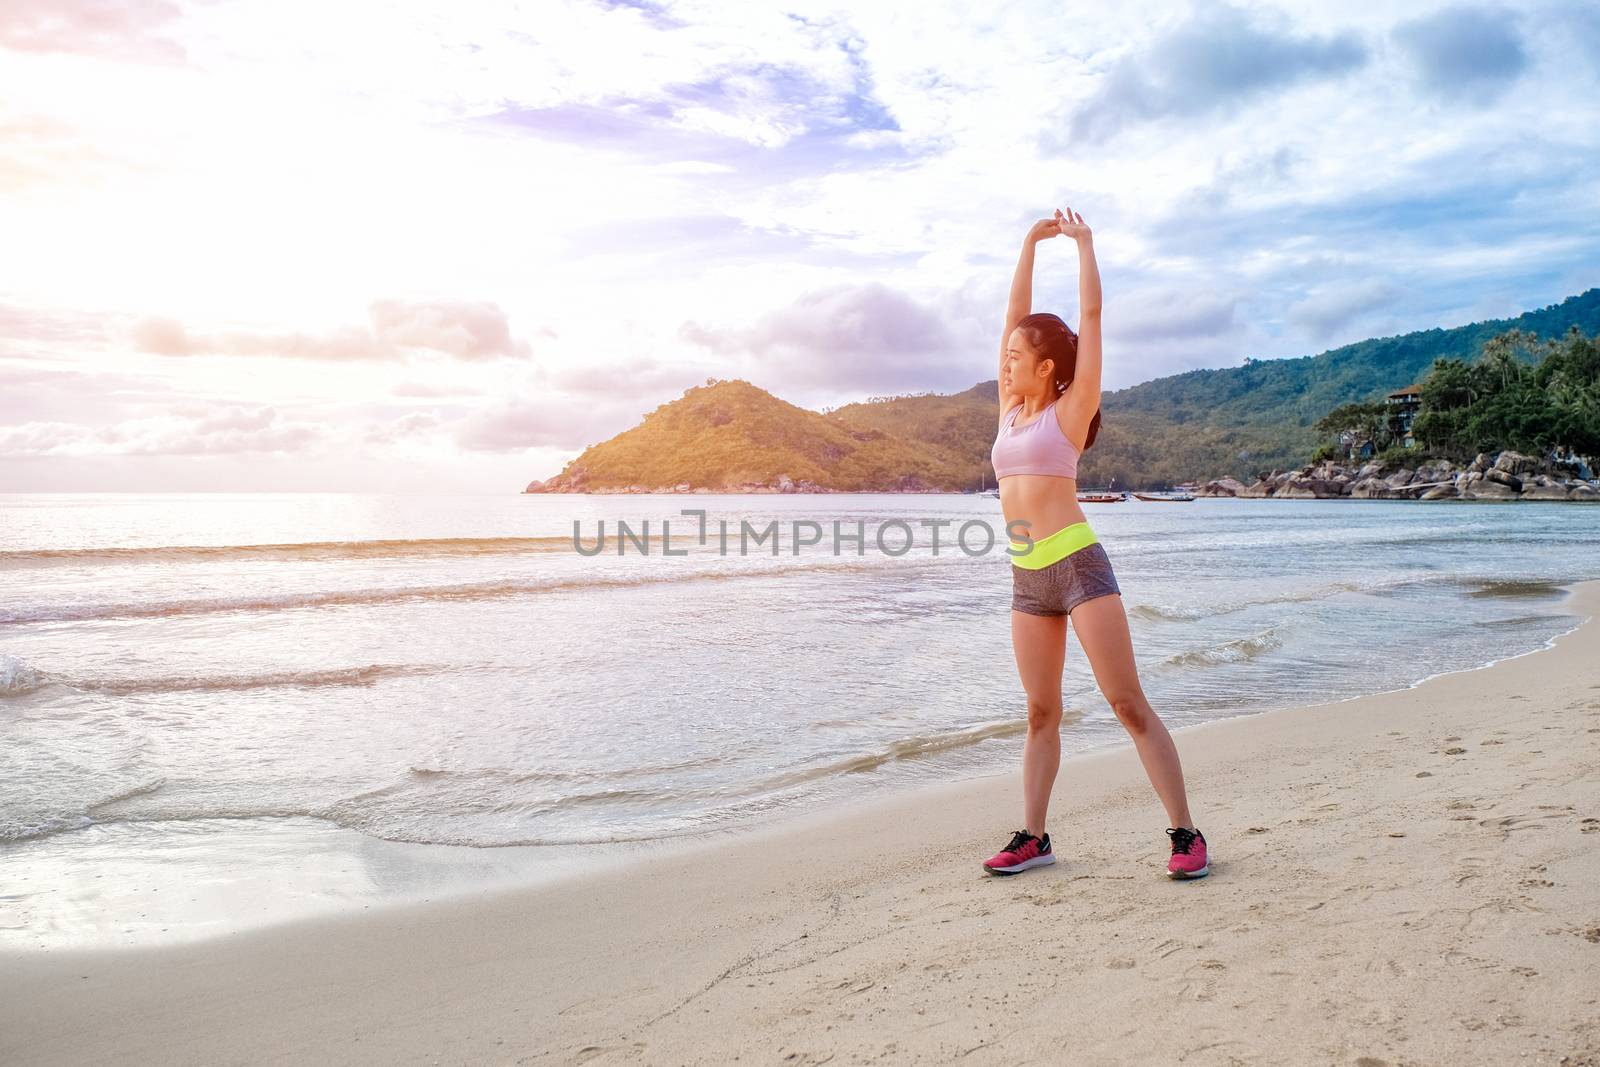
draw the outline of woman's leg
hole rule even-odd
[[[1027,698],[1028,730],[1025,742],[1023,766],[1025,822],[1029,833],[1042,837],[1046,830],[1045,820],[1052,787],[1059,768],[1062,682],[1067,622],[1066,616],[1040,616],[1015,610],[1011,612],[1013,645],[1018,670]]]
[[[1111,594],[1086,601],[1073,608],[1070,620],[1092,669],[1097,685],[1135,744],[1137,752],[1173,827],[1193,829],[1178,752],[1170,734],[1144,695],[1138,677],[1131,638],[1121,595]]]

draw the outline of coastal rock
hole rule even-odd
[[[526,493],[538,493],[544,491],[544,481],[536,479],[529,483],[523,492]]]
[[[1513,492],[1521,492],[1523,481],[1517,476],[1497,467],[1493,467],[1484,472],[1484,478],[1486,482],[1498,483]]]
[[[1272,495],[1272,486],[1267,482],[1263,480],[1256,482],[1249,486],[1237,491],[1235,495],[1241,498],[1265,498]]]
[[[1499,454],[1493,465],[1493,469],[1517,476],[1525,475],[1533,472],[1539,468],[1541,462],[1533,457],[1511,450],[1505,450]]]
[[[1335,498],[1342,495],[1338,485],[1332,481],[1315,477],[1292,476],[1284,484],[1273,493],[1275,497],[1295,499],[1318,499]]]
[[[794,493],[798,491],[794,482],[787,473],[779,476],[777,485],[780,492],[785,493]]]
[[[1392,489],[1403,487],[1415,479],[1415,471],[1408,469],[1403,469],[1385,478],[1385,484]]]
[[[1493,465],[1491,459],[1486,453],[1479,453],[1469,466],[1469,470],[1481,473]]]
[[[1378,461],[1372,461],[1361,467],[1352,478],[1352,482],[1360,482],[1381,475],[1385,465]]]
[[[1470,487],[1461,494],[1463,499],[1480,500],[1508,500],[1517,498],[1518,492],[1500,481],[1487,478],[1473,483]]]
[[[1580,482],[1569,489],[1568,499],[1576,501],[1600,501],[1600,489],[1586,482]]]
[[[1317,495],[1313,489],[1311,480],[1302,478],[1290,478],[1273,491],[1273,497],[1281,499],[1314,499]]]
[[[1198,495],[1212,497],[1236,497],[1246,488],[1244,484],[1231,477],[1225,477],[1207,482],[1198,492]]]
[[[1533,500],[1565,500],[1569,498],[1569,491],[1565,486],[1553,485],[1534,485],[1525,487],[1521,495],[1522,499]]]
[[[1444,484],[1435,486],[1423,492],[1418,499],[1425,500],[1452,499],[1458,497],[1459,493],[1454,484]]]
[[[1362,499],[1386,499],[1400,495],[1383,480],[1377,477],[1369,477],[1358,482],[1351,486],[1349,496]]]

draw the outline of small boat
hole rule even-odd
[[[1157,502],[1191,502],[1196,499],[1191,493],[1178,491],[1168,492],[1150,492],[1146,493],[1134,492],[1134,497],[1142,501]]]
[[[1079,503],[1118,503],[1127,501],[1127,492],[1114,490],[1115,478],[1113,478],[1106,489],[1096,489],[1078,490],[1077,499]]]

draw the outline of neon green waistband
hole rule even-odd
[[[1028,569],[1043,569],[1080,550],[1098,542],[1097,537],[1086,522],[1079,522],[1068,526],[1032,543],[1031,548],[1025,543],[1012,541],[1010,550],[1013,554],[1012,561],[1016,566]]]

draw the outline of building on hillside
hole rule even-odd
[[[1370,459],[1375,453],[1375,446],[1371,440],[1354,430],[1344,430],[1339,436],[1340,445],[1347,461],[1354,462]]]
[[[1415,441],[1412,432],[1412,426],[1422,402],[1420,385],[1413,384],[1389,393],[1386,398],[1391,431],[1407,448],[1414,447]]]

